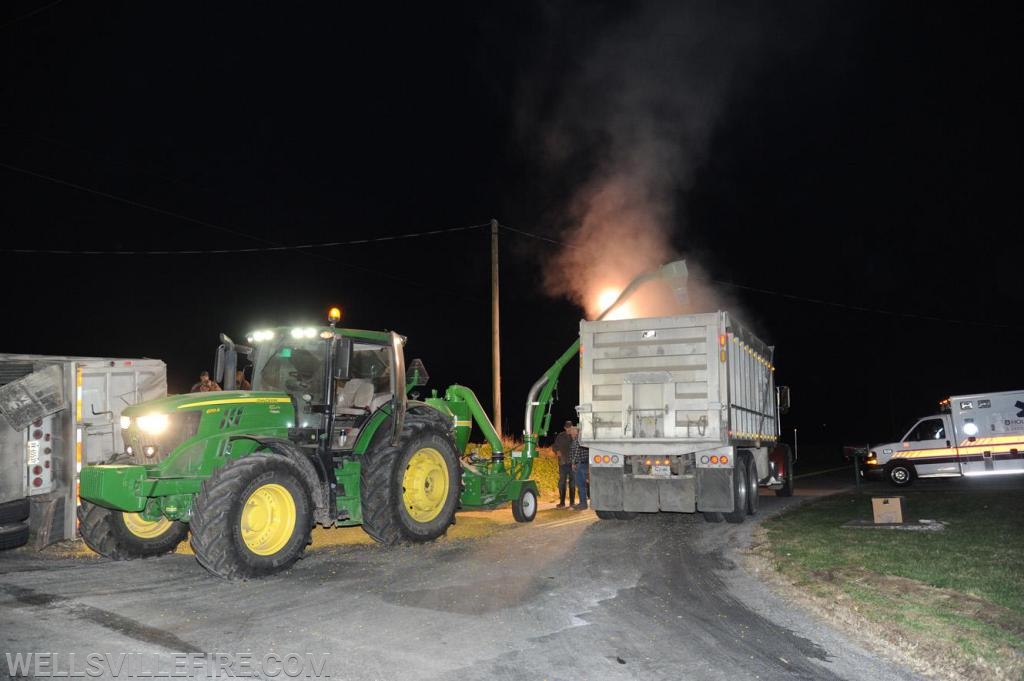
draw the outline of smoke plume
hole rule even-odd
[[[606,25],[581,42],[578,36],[562,55],[568,67],[560,86],[547,89],[559,92],[543,136],[543,150],[553,173],[577,175],[565,207],[556,218],[558,239],[566,245],[545,267],[545,287],[551,295],[568,297],[584,309],[588,318],[595,318],[635,276],[685,256],[677,246],[683,228],[678,204],[690,185],[694,168],[705,152],[722,99],[744,41],[733,18],[698,7],[682,7],[677,4],[651,3],[633,7],[626,16],[605,17]],[[687,300],[681,303],[669,294],[669,288],[656,282],[645,285],[610,317],[634,317],[718,309],[723,303],[709,286],[697,263],[687,259],[690,276]],[[574,20],[563,18],[562,27],[573,25]],[[572,170],[583,166],[585,172],[577,174]]]

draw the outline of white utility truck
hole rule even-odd
[[[16,548],[31,541],[36,548],[77,536],[78,473],[82,465],[107,461],[124,450],[119,419],[125,406],[167,395],[166,366],[162,360],[58,356],[0,353],[0,528],[0,549]]]
[[[579,418],[580,442],[589,448],[591,504],[600,518],[630,519],[640,512],[702,512],[706,520],[738,522],[757,511],[759,486],[773,488],[779,496],[792,495],[793,452],[780,440],[780,415],[789,409],[789,390],[774,386],[774,350],[724,311],[706,313],[625,320],[582,321],[580,327],[581,364]]]
[[[915,478],[1024,474],[1024,390],[952,396],[940,401],[940,414],[919,418],[899,441],[870,446],[861,470],[862,477],[888,479],[894,486],[910,485]]]

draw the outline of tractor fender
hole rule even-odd
[[[446,413],[431,404],[409,400],[407,412],[433,421],[449,435],[454,436],[454,421],[450,412]],[[372,434],[364,433],[360,435],[360,442],[365,437],[369,436],[369,441],[363,450],[371,450],[381,446],[385,436],[390,437],[393,420],[393,416],[389,415],[379,423],[377,428]],[[357,442],[356,451],[360,449]]]
[[[295,463],[299,469],[310,493],[313,503],[315,521],[325,527],[333,527],[335,519],[331,512],[330,497],[330,481],[323,479],[323,475],[318,473],[317,468],[308,456],[290,441],[279,438],[263,437],[248,435],[231,437],[231,441],[243,439],[251,440],[257,442],[259,446],[257,450],[267,450],[284,457]]]

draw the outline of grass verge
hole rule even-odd
[[[870,495],[842,494],[815,501],[764,522],[758,530],[750,557],[761,574],[782,587],[786,597],[801,602],[861,640],[866,648],[884,654],[936,679],[1024,681],[1024,532],[1021,528],[1024,504],[1019,491],[958,490],[941,493],[903,491],[906,518],[942,520],[947,525],[943,531],[907,531],[890,529],[842,527],[847,521],[872,519]]]

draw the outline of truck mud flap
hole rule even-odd
[[[714,511],[730,512],[734,511],[732,484],[733,469],[729,468],[697,468],[698,511]]]
[[[40,550],[56,542],[73,537],[73,534],[68,533],[65,524],[65,507],[66,501],[63,495],[43,495],[32,498],[31,513],[29,520],[31,535],[30,543],[31,547]]]
[[[629,512],[692,512],[696,511],[695,496],[692,478],[665,480],[624,476],[619,469],[604,469],[591,466],[591,502],[594,508],[601,510],[623,510]]]
[[[620,469],[608,469],[590,466],[591,491],[590,503],[594,508],[602,510],[623,510],[623,476]]]

